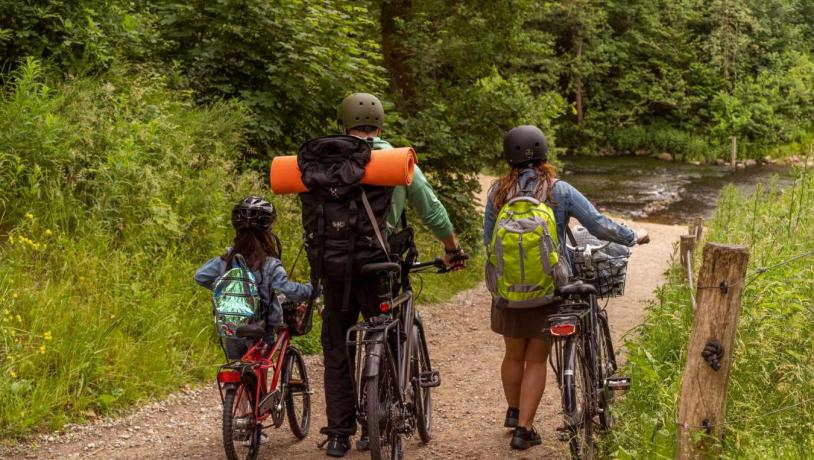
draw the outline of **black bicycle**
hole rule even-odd
[[[367,426],[371,459],[402,459],[402,436],[410,437],[417,431],[422,443],[430,442],[432,427],[432,402],[431,389],[440,385],[440,374],[432,368],[423,323],[413,303],[414,299],[409,274],[434,269],[439,273],[446,272],[442,259],[417,264],[414,257],[408,257],[406,261],[368,264],[361,268],[362,275],[375,275],[381,283],[382,292],[380,308],[381,314],[352,327],[347,333],[347,346],[352,372],[356,392],[358,421]]]
[[[605,308],[600,306],[597,299],[622,295],[624,291],[624,271],[628,257],[595,256],[610,243],[598,245],[569,246],[575,276],[568,285],[559,288],[559,295],[566,300],[557,313],[549,317],[549,328],[553,341],[553,349],[550,358],[561,393],[564,419],[564,428],[573,458],[591,459],[594,454],[593,438],[595,419],[598,415],[600,429],[609,430],[614,426],[612,409],[615,391],[629,389],[630,378],[616,375],[617,365]]]

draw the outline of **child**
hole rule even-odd
[[[266,314],[264,318],[269,332],[283,323],[283,311],[274,292],[280,292],[293,301],[301,301],[309,299],[312,293],[312,286],[308,283],[303,284],[290,281],[280,260],[281,244],[272,231],[272,226],[276,219],[276,211],[270,202],[260,197],[250,196],[236,204],[232,211],[231,221],[236,233],[233,245],[223,255],[214,257],[197,270],[194,280],[200,285],[211,290],[216,280],[231,267],[234,256],[240,254],[256,278],[262,307]],[[224,344],[228,359],[239,359],[245,351],[245,340],[230,337]]]

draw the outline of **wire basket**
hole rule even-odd
[[[586,263],[585,256],[576,253],[572,253],[573,269],[575,277],[580,279],[595,286],[598,292],[598,297],[603,298],[607,298],[616,297],[624,295],[626,279],[626,271],[628,263],[628,257],[618,256],[610,256],[601,252],[598,252],[593,254],[590,264]]]

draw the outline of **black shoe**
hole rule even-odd
[[[345,436],[332,434],[328,436],[327,444],[325,447],[327,455],[331,457],[344,457],[350,448],[350,444],[349,437]]]
[[[356,449],[359,451],[367,451],[370,449],[369,446],[369,438],[366,432],[363,432],[358,440],[357,439],[356,445]]]
[[[514,428],[518,426],[519,413],[519,409],[510,407],[507,409],[504,427],[510,428]]]
[[[510,444],[511,448],[518,450],[524,450],[542,443],[541,438],[534,428],[526,429],[519,426],[515,428]]]

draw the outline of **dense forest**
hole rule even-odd
[[[617,152],[670,153],[698,161],[724,155],[731,135],[738,137],[743,154],[753,157],[793,151],[795,143],[809,138],[814,107],[814,5],[806,0],[642,0],[480,1],[390,0],[381,2],[245,0],[206,2],[91,0],[28,2],[0,1],[0,56],[7,76],[28,56],[46,59],[61,76],[97,75],[121,66],[146,66],[173,89],[191,92],[198,103],[237,99],[248,109],[246,164],[265,169],[269,156],[291,152],[306,139],[334,131],[335,106],[348,92],[365,91],[381,94],[390,106],[384,136],[396,144],[414,144],[441,194],[445,196],[461,231],[471,228],[470,192],[478,186],[471,176],[497,160],[501,133],[520,122],[542,125],[561,151],[580,153]]]
[[[484,1],[396,0],[370,1],[232,0],[179,2],[166,0],[0,0],[0,354],[0,437],[17,436],[106,412],[177,389],[180,384],[212,377],[212,364],[220,359],[206,305],[207,297],[190,279],[195,266],[229,244],[228,210],[240,195],[267,190],[265,176],[271,156],[292,153],[305,139],[336,132],[335,107],[345,95],[362,90],[380,95],[388,107],[384,137],[395,145],[415,145],[421,164],[467,243],[478,242],[479,220],[472,199],[479,171],[499,165],[501,134],[520,123],[542,126],[559,154],[670,153],[698,162],[724,156],[730,136],[738,136],[742,153],[750,157],[796,154],[814,138],[814,3],[808,0],[530,0]],[[288,254],[299,245],[299,223],[290,218],[279,227]],[[476,269],[443,280],[453,291],[476,283],[482,274]],[[434,301],[452,293],[429,281],[426,291]],[[285,214],[297,214],[295,200],[274,198]]]

